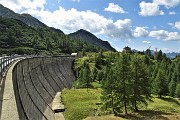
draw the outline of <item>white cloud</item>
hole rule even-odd
[[[23,9],[38,9],[38,8],[42,9],[44,5],[45,3],[46,5],[46,0],[0,0],[0,3],[4,5],[6,7],[7,7],[16,12],[18,12]]]
[[[73,8],[69,10],[65,10],[64,8],[60,7],[59,8],[59,9],[53,12],[48,11],[44,10],[36,11],[38,10],[31,10],[25,11],[30,14],[37,17],[38,18],[47,25],[53,27],[58,28],[62,30],[66,33],[68,33],[76,31],[80,29],[84,29],[89,31],[95,34],[101,34],[113,39],[120,39],[127,40],[131,38],[133,38],[133,33],[131,29],[131,22],[133,22],[129,19],[120,20],[114,21],[110,19],[105,18],[105,17],[98,14],[89,10],[87,11],[79,11]]]
[[[142,41],[142,43],[147,44],[151,44],[151,42],[149,41]]]
[[[171,11],[170,13],[169,11],[169,15],[175,15],[177,13],[173,11]]]
[[[139,4],[140,6],[141,12],[140,10],[139,15],[144,16],[151,16],[164,15],[164,13],[161,9],[160,11],[158,4],[154,3],[147,3],[143,1]]]
[[[118,13],[125,13],[125,12],[122,7],[119,6],[113,3],[109,3],[109,6],[103,10],[106,11]]]
[[[175,24],[171,23],[168,23],[168,25],[173,26]]]
[[[176,22],[175,21],[174,27],[178,29],[179,31],[180,29],[180,21]]]
[[[71,0],[74,2],[80,2],[80,0]]]
[[[168,48],[162,48],[163,53],[166,53],[171,52],[173,51]]]
[[[62,2],[60,1],[62,0],[58,0],[58,3]]]
[[[147,37],[149,33],[149,32],[142,27],[136,27],[136,29],[134,31],[134,36],[137,37]]]
[[[178,21],[174,23],[169,23],[167,24],[174,27],[171,28],[175,28],[179,30],[180,30],[180,21]]]
[[[160,30],[158,31],[151,31],[149,35],[150,37],[154,37],[154,38],[163,40],[168,41],[180,41],[180,34],[177,32],[169,32],[164,30]]]
[[[153,0],[153,3],[155,3],[159,5],[163,5],[167,8],[169,8],[177,6],[180,4],[180,0]]]

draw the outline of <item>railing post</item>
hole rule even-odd
[[[3,61],[2,60],[3,56],[1,59],[1,67],[0,65],[1,73],[1,78],[2,80],[3,73],[2,68],[3,70],[2,66],[3,68]]]

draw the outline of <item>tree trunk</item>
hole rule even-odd
[[[160,93],[159,98],[162,98],[162,95]]]
[[[138,108],[135,100],[135,105],[134,105],[136,113],[138,110]]]
[[[124,101],[125,113],[126,115],[127,113],[127,111],[126,100]]]

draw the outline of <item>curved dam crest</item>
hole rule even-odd
[[[55,113],[53,109],[52,108],[52,102],[57,93],[65,88],[70,88],[72,87],[72,83],[75,81],[75,77],[74,73],[72,69],[72,65],[75,58],[76,57],[68,56],[61,56],[59,57],[40,57],[30,58],[24,59],[20,61],[15,65],[12,73],[13,85],[17,108],[18,110],[19,120],[55,120]]]

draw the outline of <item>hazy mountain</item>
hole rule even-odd
[[[37,19],[33,17],[29,14],[23,13],[25,14],[18,14],[11,10],[7,8],[0,4],[0,16],[5,17],[17,19],[25,23],[30,26],[41,27],[45,27],[46,25]]]
[[[180,53],[174,52],[170,53],[166,53],[166,56],[170,58],[174,58],[179,55],[180,55]]]
[[[92,44],[95,45],[99,46],[105,50],[117,51],[109,44],[109,42],[108,41],[104,41],[96,37],[96,36],[89,32],[85,30],[81,29],[77,31],[68,35],[69,36],[72,38],[74,38],[82,40]]]

